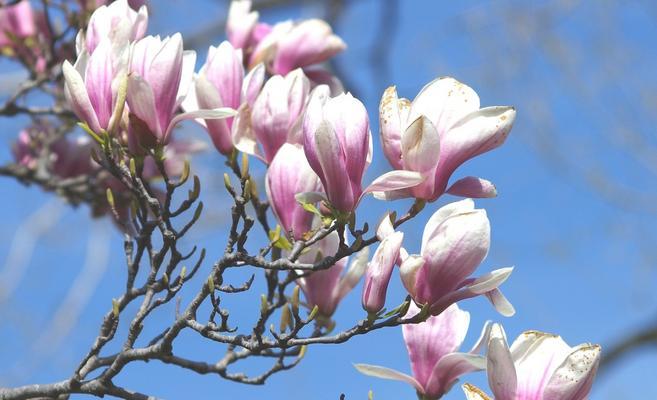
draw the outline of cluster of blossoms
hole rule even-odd
[[[29,1],[23,0],[14,4],[0,7],[0,52],[3,56],[17,59],[34,74],[42,73],[46,70],[47,62],[45,55],[47,51],[46,47],[52,36],[50,29],[42,12],[34,10]]]
[[[181,120],[192,119],[204,127],[218,152],[232,158],[237,151],[259,158],[267,167],[265,182],[268,201],[284,235],[282,250],[291,251],[290,243],[306,239],[320,227],[336,224],[341,227],[311,245],[295,262],[308,263],[336,254],[349,242],[345,229],[366,194],[385,201],[414,197],[417,212],[446,193],[467,198],[438,208],[426,222],[419,254],[408,254],[395,214],[385,214],[375,229],[379,244],[371,259],[366,247],[349,260],[344,256],[327,268],[296,279],[308,303],[328,322],[340,303],[365,275],[361,302],[371,321],[383,315],[389,283],[396,268],[410,299],[404,305],[407,319],[420,321],[402,326],[410,358],[413,377],[384,367],[357,364],[362,373],[411,383],[422,400],[437,400],[465,373],[487,369],[490,387],[497,400],[582,400],[588,395],[600,356],[599,346],[581,345],[571,349],[558,336],[526,331],[509,347],[500,324],[486,324],[479,340],[468,353],[457,352],[469,326],[469,314],[456,306],[457,301],[483,295],[504,317],[514,315],[514,308],[498,288],[512,273],[512,268],[502,268],[473,277],[490,248],[490,224],[485,210],[476,208],[472,198],[496,197],[495,185],[485,179],[470,176],[451,180],[460,165],[503,144],[512,128],[516,111],[511,107],[481,107],[476,91],[451,77],[439,78],[427,84],[412,101],[398,96],[394,86],[382,94],[379,111],[380,140],[385,156],[393,169],[364,186],[362,180],[374,154],[368,114],[362,102],[343,90],[340,81],[321,65],[346,47],[323,20],[288,21],[271,25],[260,22],[249,1],[233,1],[228,12],[227,40],[209,48],[205,63],[196,70],[196,52],[185,50],[181,33],[169,37],[147,36],[148,12],[143,2],[120,0],[113,2],[83,2],[83,6],[95,9],[86,30],[78,33],[75,62],[64,61],[65,94],[71,108],[91,137],[112,137],[122,144],[130,158],[140,158],[145,177],[150,156],[167,152],[173,175],[182,168],[174,155],[189,153],[195,146],[174,138],[174,129]],[[74,143],[64,140],[53,145],[56,173],[68,177],[100,168],[86,157],[94,143],[85,139]],[[23,165],[35,167],[31,129],[22,133],[14,152]],[[21,26],[14,37],[0,36],[0,42],[18,52],[16,39],[32,37],[35,31]],[[13,11],[5,11],[0,17],[12,21],[30,4],[20,1]],[[486,399],[484,392],[468,384],[463,387],[469,399]]]

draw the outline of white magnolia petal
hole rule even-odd
[[[395,370],[384,367],[365,364],[354,364],[354,366],[357,370],[363,374],[384,379],[395,380],[404,382],[409,384],[413,386],[418,392],[423,393],[423,389],[416,379],[408,375]]]
[[[514,364],[506,339],[503,328],[498,324],[494,324],[491,330],[490,339],[488,345],[488,354],[487,371],[489,385],[494,394],[495,400],[516,400],[517,377]]]
[[[596,345],[585,344],[577,347],[556,370],[551,377],[544,391],[543,400],[582,400],[586,399],[591,388],[599,364],[601,351],[600,346]]]
[[[502,315],[506,317],[512,317],[515,313],[515,309],[513,306],[499,289],[496,288],[484,294],[487,298],[492,304],[497,311]]]
[[[184,50],[183,53],[181,73],[181,77],[176,98],[176,102],[180,105],[188,94],[189,90],[192,85],[194,81],[194,72],[196,61],[196,52],[192,50]]]
[[[390,171],[376,178],[362,193],[361,198],[369,193],[375,193],[379,194],[374,198],[380,198],[381,196],[385,196],[384,192],[392,192],[416,186],[422,182],[424,178],[421,174],[412,171],[396,170],[394,171]]]
[[[442,207],[435,212],[426,223],[422,239],[421,252],[424,252],[427,243],[437,229],[445,220],[453,215],[472,211],[476,208],[473,199],[465,199],[457,202],[450,203]]]
[[[323,201],[328,201],[325,194],[321,192],[304,192],[295,194],[295,199],[300,203],[314,204]]]
[[[267,163],[258,143],[255,133],[251,125],[251,108],[247,103],[241,105],[233,122],[232,133],[231,131],[233,144],[236,149],[246,154],[252,155]]]
[[[377,226],[376,232],[378,240],[382,240],[395,232],[392,222],[390,218],[390,212],[386,212],[379,222]]]
[[[452,195],[457,196],[475,198],[492,198],[497,196],[497,190],[494,184],[487,180],[478,177],[468,176],[457,181],[448,188],[446,192]]]
[[[65,94],[74,111],[78,117],[88,124],[93,131],[99,133],[101,129],[96,113],[92,105],[83,80],[81,74],[66,60],[62,66],[65,83]]]
[[[424,264],[424,260],[421,256],[417,255],[411,255],[406,257],[403,261],[400,266],[400,276],[403,284],[406,289],[413,298],[416,294],[416,288],[417,274]]]
[[[476,294],[483,294],[495,289],[508,279],[512,272],[515,267],[508,267],[504,268],[501,268],[490,272],[482,276],[477,278],[473,283],[467,286],[468,290]]]
[[[486,346],[489,340],[492,326],[492,321],[486,321],[483,327],[480,335],[478,339],[473,346],[469,352],[474,354],[478,353],[482,350],[484,346]]]
[[[427,173],[432,176],[434,171],[438,164],[440,151],[440,138],[438,132],[430,120],[424,116],[420,116],[412,122],[404,132],[401,138],[402,161],[405,169]]]
[[[420,115],[425,115],[430,119],[438,131],[442,133],[447,131],[454,123],[470,113],[479,109],[480,105],[479,98],[473,89],[451,77],[441,77],[425,85],[412,102],[410,118],[413,119]]]
[[[236,112],[235,110],[227,107],[222,108],[210,109],[199,110],[187,112],[176,115],[172,120],[168,127],[163,139],[163,142],[166,143],[173,128],[179,123],[184,120],[195,119],[223,119],[235,116]]]
[[[378,200],[386,201],[390,201],[408,198],[414,197],[412,191],[408,188],[404,189],[388,191],[380,191],[371,193],[374,198]]]

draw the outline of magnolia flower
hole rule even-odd
[[[367,248],[360,251],[351,263],[345,274],[343,272],[348,262],[347,258],[340,259],[332,266],[324,270],[316,271],[305,277],[299,278],[297,282],[303,292],[310,307],[317,306],[319,314],[325,318],[331,317],[335,311],[339,303],[356,285],[365,271],[369,254]],[[339,237],[337,232],[333,232],[325,238],[310,247],[310,250],[299,257],[299,263],[313,263],[324,257],[333,255],[337,252],[339,244]]]
[[[235,148],[247,154],[253,155],[269,164],[284,143],[302,144],[301,123],[307,101],[309,89],[309,83],[302,70],[295,70],[284,77],[279,75],[272,76],[265,84],[255,101],[248,106],[241,107],[235,119],[232,132],[232,138]],[[264,69],[261,65],[252,71],[259,70],[264,75]]]
[[[420,255],[409,255],[401,262],[400,271],[402,281],[409,293],[418,304],[430,304],[432,314],[438,314],[454,302],[479,295],[485,294],[499,312],[504,315],[512,315],[514,311],[511,305],[497,288],[508,278],[514,268],[502,268],[475,279],[470,276],[487,255],[490,243],[490,225],[485,210],[475,209],[472,199],[467,199],[444,206],[436,211],[428,221],[424,230]]]
[[[262,147],[261,157],[270,162],[280,147],[285,143],[301,143],[301,117],[305,108],[310,88],[308,80],[300,69],[291,72],[284,77],[280,75],[276,75],[270,78],[265,84],[253,107],[252,116],[252,123],[254,135]]]
[[[253,45],[252,35],[258,24],[259,14],[257,11],[251,11],[251,0],[235,0],[230,3],[226,24],[226,33],[229,41],[236,49],[246,49]]]
[[[337,35],[333,34],[331,27],[325,21],[317,19],[310,19],[291,26],[289,31],[279,37],[275,44],[276,49],[271,62],[271,69],[276,73],[281,74],[285,74],[299,67],[305,67],[323,62],[332,57],[346,48],[346,44]]]
[[[133,10],[130,6],[127,0],[118,0],[108,5],[102,5],[95,10],[91,16],[89,22],[86,32],[80,31],[77,39],[78,55],[84,49],[91,55],[103,38],[107,38],[113,43],[119,43],[127,41],[134,41],[144,37],[148,23],[148,12],[146,6],[142,5],[138,11]]]
[[[38,161],[44,146],[49,146],[49,168],[52,173],[62,178],[68,178],[90,173],[96,168],[92,162],[90,155],[93,144],[88,136],[82,136],[73,138],[61,137],[52,142],[50,135],[55,134],[53,128],[46,125],[36,124],[20,132],[16,141],[12,147],[13,156],[17,163],[31,169],[36,169],[39,165]]]
[[[197,110],[182,114],[175,115],[185,96],[192,79],[196,55],[194,51],[183,51],[182,36],[177,32],[174,36],[162,39],[158,36],[148,36],[138,41],[133,45],[129,70],[130,71],[127,94],[127,101],[130,108],[130,125],[129,138],[133,145],[151,146],[155,143],[167,144],[173,126],[184,119],[219,119],[234,116],[234,111],[228,108],[218,108],[210,110]]]
[[[320,187],[320,180],[308,164],[302,148],[298,145],[284,144],[273,159],[268,168],[265,181],[267,196],[273,211],[285,232],[291,232],[291,236],[296,239],[301,239],[304,233],[311,229],[313,221],[313,214],[305,210],[297,201],[295,197],[297,193],[318,191]]]
[[[440,398],[450,389],[460,376],[469,372],[482,370],[486,368],[486,358],[477,354],[487,339],[489,329],[486,324],[479,339],[469,353],[462,353],[458,351],[467,333],[471,315],[466,311],[460,310],[457,305],[453,304],[440,314],[436,316],[429,317],[426,321],[415,324],[406,324],[402,326],[403,335],[409,355],[413,377],[389,368],[364,364],[356,364],[355,367],[364,374],[381,378],[402,381],[413,386],[421,400],[435,400]],[[421,310],[412,303],[406,317],[412,317]]]
[[[207,60],[198,73],[190,90],[182,105],[186,111],[196,111],[200,109],[211,109],[223,107],[228,107],[243,112],[247,117],[262,86],[264,78],[264,68],[260,66],[253,69],[245,76],[242,60],[242,50],[233,48],[230,42],[224,41],[218,47],[210,46],[208,53]],[[233,149],[232,131],[234,123],[234,118],[230,117],[225,119],[218,119],[198,120],[201,124],[205,126],[217,150],[223,154],[229,154]]]
[[[28,0],[23,0],[10,5],[0,5],[0,54],[9,57],[14,57],[37,72],[44,72],[47,65],[44,50],[52,35],[48,24],[42,11],[35,11]],[[57,53],[52,55],[57,57]]]
[[[489,384],[496,400],[586,400],[592,386],[600,359],[600,346],[587,343],[572,347],[565,343],[559,336],[536,331],[527,331],[520,335],[509,349],[503,329],[499,324],[493,324],[488,345],[488,361],[487,372]],[[471,385],[465,385],[464,389],[469,400],[489,399],[482,391]]]
[[[425,86],[411,103],[405,98],[398,99],[395,86],[389,88],[384,92],[380,105],[380,131],[382,144],[386,157],[394,168],[420,172],[426,179],[419,185],[388,196],[403,197],[410,196],[433,201],[446,192],[456,195],[475,197],[492,197],[496,195],[495,187],[489,182],[479,178],[469,177],[464,181],[458,181],[447,189],[448,181],[457,167],[472,158],[502,145],[507,137],[515,118],[515,109],[511,107],[489,107],[480,109],[479,97],[472,89],[452,78],[438,78]]]
[[[108,39],[103,39],[96,47],[95,51],[89,56],[85,50],[81,53],[73,66],[65,60],[62,67],[65,80],[65,93],[67,100],[77,117],[96,133],[103,131],[112,131],[122,117],[123,103],[125,99],[125,86],[127,79],[128,44],[126,41],[123,46],[113,43]],[[124,92],[123,96],[119,95],[122,86]]]
[[[14,47],[12,36],[17,39],[23,39],[35,35],[38,30],[35,21],[35,15],[33,10],[29,1],[24,0],[12,5],[4,6],[0,7],[0,47]]]
[[[342,94],[336,97],[329,98],[328,87],[322,85],[316,88],[311,95],[303,121],[303,136],[305,153],[310,165],[320,178],[328,201],[334,208],[342,212],[352,212],[366,193],[392,191],[418,185],[422,180],[421,175],[415,172],[405,171],[391,171],[374,180],[374,182],[363,191],[361,183],[364,172],[371,160],[371,136],[368,115],[362,103],[350,94]]]
[[[394,266],[397,261],[404,236],[402,232],[395,232],[388,214],[387,213],[381,221],[377,230],[381,242],[367,268],[362,298],[362,305],[365,310],[373,314],[379,312],[384,306],[388,284],[391,277]]]

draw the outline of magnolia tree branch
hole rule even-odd
[[[69,380],[51,385],[31,386],[0,391],[2,399],[17,399],[68,393],[109,394],[124,398],[146,398],[142,395],[115,387],[113,380],[129,362],[156,360],[204,374],[215,374],[225,379],[248,384],[263,384],[271,375],[294,367],[300,362],[309,344],[340,344],[353,337],[386,327],[417,322],[427,317],[427,313],[404,319],[410,299],[379,322],[366,318],[349,329],[326,337],[326,319],[319,318],[316,307],[303,316],[300,307],[298,288],[294,289],[291,297],[287,293],[298,278],[308,273],[326,269],[339,260],[379,241],[375,234],[365,238],[368,228],[355,229],[337,221],[318,229],[307,240],[294,241],[288,255],[283,257],[273,241],[252,256],[244,247],[256,219],[266,232],[270,231],[266,215],[267,203],[255,196],[247,162],[240,166],[232,156],[227,162],[238,182],[235,187],[226,178],[226,188],[234,201],[225,254],[214,262],[207,277],[192,300],[170,326],[161,328],[163,333],[154,338],[144,347],[135,347],[143,327],[151,313],[162,305],[170,302],[204,265],[205,251],[194,248],[184,255],[179,248],[179,241],[200,218],[203,204],[199,202],[200,180],[194,176],[187,198],[178,205],[173,204],[174,193],[190,181],[188,171],[175,183],[167,175],[163,160],[152,154],[164,179],[165,193],[157,199],[154,190],[137,169],[128,167],[123,161],[125,155],[114,139],[106,138],[97,161],[132,192],[131,217],[123,218],[122,227],[126,231],[124,246],[126,258],[126,291],[114,300],[112,308],[104,317],[99,334]],[[266,270],[267,293],[263,295],[260,315],[250,330],[237,332],[229,326],[229,310],[220,307],[223,296],[250,290],[254,277],[241,284],[224,283],[223,273],[228,269],[253,267]],[[191,360],[175,354],[175,340],[184,329],[196,331],[200,336],[228,346],[224,357],[217,361]],[[351,245],[343,243],[336,254],[329,255],[311,264],[300,263],[296,260],[306,249],[336,231],[343,231],[349,228],[356,239]],[[233,364],[250,357],[272,358],[275,362],[266,370],[255,377],[228,370]],[[394,221],[395,227],[413,218],[421,209],[421,204],[416,204],[405,215]],[[103,350],[109,342],[122,341],[121,352],[103,356]],[[108,195],[112,210],[117,219],[122,211],[110,191]],[[202,319],[199,310],[208,300],[212,307],[211,314]],[[132,316],[125,315],[126,306],[139,301],[138,311]],[[124,338],[115,337],[120,323],[127,325],[129,330]],[[179,265],[197,254],[196,260],[189,271]],[[181,228],[171,219],[191,213]],[[143,268],[149,269],[145,282],[137,282],[136,277]],[[278,312],[280,316],[279,329],[269,324]],[[257,215],[255,220],[247,212],[247,204],[252,204]],[[159,248],[155,245],[154,235],[159,236],[162,244]],[[276,254],[272,260],[265,258],[269,253]],[[87,380],[92,371],[98,377]]]

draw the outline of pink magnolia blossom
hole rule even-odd
[[[377,230],[381,242],[367,268],[362,298],[362,304],[364,309],[369,313],[374,314],[380,311],[385,306],[386,295],[387,289],[393,270],[398,258],[404,236],[402,232],[395,232],[388,214],[387,213],[381,221]]]
[[[29,1],[24,0],[11,5],[0,7],[0,51],[3,55],[20,59],[20,61],[35,71],[40,73],[45,71],[47,64],[47,60],[44,53],[44,49],[47,42],[52,36],[43,12],[34,10]],[[52,55],[57,57],[57,54]]]
[[[303,20],[297,24],[291,26],[289,30],[278,38],[275,43],[275,50],[271,62],[271,69],[276,73],[281,74],[285,74],[297,68],[304,67],[324,62],[346,48],[346,44],[337,35],[333,34],[331,27],[323,20],[315,19]]]
[[[201,68],[195,79],[188,95],[181,106],[187,111],[196,111],[200,109],[213,109],[223,107],[229,107],[242,113],[247,118],[264,81],[264,69],[261,65],[253,69],[245,76],[244,68],[242,64],[242,50],[233,48],[230,42],[224,41],[218,47],[210,46],[206,62]],[[198,120],[206,128],[217,150],[223,154],[229,154],[233,149],[233,135],[234,117],[223,119]]]
[[[585,400],[588,396],[595,377],[600,359],[600,346],[587,343],[572,347],[566,344],[559,336],[536,331],[527,331],[520,335],[509,349],[503,329],[498,323],[493,325],[488,346],[488,363],[487,372],[489,384],[496,400]],[[465,385],[464,389],[469,399],[488,399],[482,391],[471,385]]]
[[[303,121],[303,137],[305,153],[310,165],[320,178],[329,203],[337,210],[343,212],[350,212],[355,209],[363,195],[372,192],[387,192],[414,186],[422,181],[421,174],[409,171],[391,171],[376,179],[363,191],[361,182],[364,173],[371,160],[371,136],[368,116],[363,104],[349,93],[330,98],[327,86],[319,86],[312,92]]]
[[[267,81],[253,106],[252,119],[253,134],[262,147],[262,151],[255,153],[268,162],[272,160],[279,149],[284,143],[302,143],[301,126],[302,116],[305,109],[310,88],[309,82],[301,70],[297,69],[291,72],[284,77],[280,75],[274,75]]]
[[[302,117],[306,108],[309,89],[309,83],[302,70],[295,70],[284,77],[279,75],[272,76],[265,84],[255,101],[240,108],[233,125],[232,138],[235,148],[247,154],[253,155],[267,163],[271,162],[277,152],[284,143],[294,143],[298,144],[303,143],[301,127]],[[264,73],[262,65],[251,71],[259,70]]]
[[[409,355],[413,377],[389,368],[364,364],[357,364],[356,368],[364,374],[381,378],[402,381],[413,386],[422,400],[435,400],[441,398],[453,385],[462,374],[486,369],[486,358],[477,354],[487,339],[489,328],[485,326],[478,341],[468,353],[463,353],[458,351],[467,333],[470,320],[470,313],[459,309],[457,305],[453,304],[437,316],[429,317],[426,321],[415,324],[407,324],[402,327],[403,335]],[[419,312],[419,308],[412,303],[406,317],[411,317]]]
[[[121,117],[121,109],[119,91],[123,80],[125,85],[127,78],[128,42],[124,42],[124,46],[112,44],[109,39],[105,39],[100,42],[91,56],[84,50],[72,66],[67,60],[62,65],[65,82],[65,94],[68,101],[75,114],[95,132],[108,131],[117,124]]]
[[[359,252],[351,263],[347,271],[343,274],[348,262],[347,258],[341,259],[329,268],[311,273],[310,275],[296,280],[303,292],[310,307],[317,306],[319,314],[326,319],[333,315],[339,303],[356,285],[365,271],[368,257],[368,250],[366,248]],[[336,231],[312,246],[309,251],[302,255],[298,261],[302,263],[313,263],[324,257],[333,255],[337,252],[339,244],[339,237]]]
[[[228,14],[226,30],[228,39],[235,48],[243,49],[248,64],[251,68],[260,63],[264,63],[272,74],[285,75],[298,68],[303,68],[324,62],[346,48],[345,43],[336,35],[325,21],[317,19],[302,20],[298,22],[286,21],[278,23],[273,26],[259,22],[259,13],[251,10],[252,2],[248,0],[235,0],[231,2]]]
[[[295,194],[305,192],[314,192],[320,190],[320,180],[308,164],[302,148],[298,145],[284,144],[273,159],[268,168],[265,182],[268,199],[274,213],[286,233],[291,232],[291,236],[295,239],[301,239],[305,233],[311,229],[313,221],[313,214],[307,211],[296,201]]]
[[[242,49],[246,51],[257,43],[254,43],[258,24],[259,14],[257,11],[251,11],[252,2],[249,0],[235,0],[230,3],[226,25],[226,31],[229,42],[237,49]]]
[[[35,20],[35,14],[29,1],[24,0],[9,6],[4,6],[0,8],[0,47],[8,46],[13,48],[14,44],[9,35],[13,36],[17,39],[24,39],[37,34],[38,30]]]
[[[148,23],[148,11],[144,4],[136,12],[130,5],[127,0],[117,0],[108,5],[102,5],[95,10],[91,16],[89,22],[86,32],[80,31],[77,38],[78,54],[84,49],[91,55],[104,38],[108,38],[113,43],[121,43],[125,41],[135,41],[144,37]]]
[[[425,86],[418,94],[412,103],[406,99],[398,98],[394,85],[385,91],[380,104],[380,112],[381,140],[385,155],[395,169],[420,172],[426,178],[422,184],[390,195],[394,197],[404,197],[409,196],[434,201],[445,192],[473,197],[489,197],[497,195],[494,186],[489,182],[479,178],[469,177],[447,188],[448,182],[453,172],[462,164],[472,158],[502,145],[512,127],[515,117],[515,110],[511,107],[494,107],[480,108],[479,97],[472,89],[452,78],[438,78]]]
[[[192,51],[183,51],[182,36],[178,33],[162,39],[158,36],[148,36],[136,42],[132,49],[127,96],[127,100],[130,110],[130,127],[129,138],[134,145],[151,146],[156,143],[167,144],[174,125],[185,119],[219,119],[232,116],[236,113],[229,108],[206,109],[177,114],[177,111],[185,97],[192,80],[196,54]]]
[[[49,135],[54,133],[51,126],[36,124],[20,132],[17,139],[12,148],[13,156],[17,163],[31,169],[38,169],[38,160],[44,146],[48,145],[50,149],[48,164],[49,169],[53,174],[63,178],[68,178],[90,173],[96,168],[90,156],[93,144],[88,136],[84,136],[72,138],[62,137],[49,144]]]
[[[476,279],[470,277],[488,253],[490,242],[490,225],[485,210],[475,209],[472,199],[466,199],[461,201],[448,204],[435,212],[426,224],[423,235],[420,255],[409,255],[401,262],[400,271],[402,281],[409,293],[418,304],[429,304],[433,315],[441,312],[451,304],[457,301],[479,295],[485,295],[502,315],[512,315],[514,311],[511,305],[497,288],[508,278],[514,268],[501,268]]]

